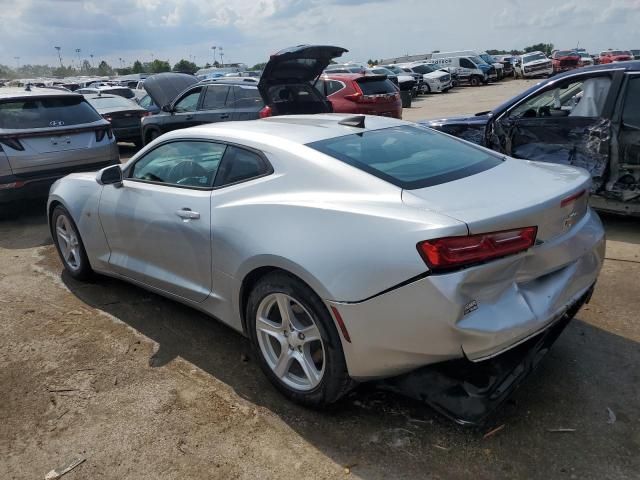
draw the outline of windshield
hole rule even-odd
[[[101,116],[80,96],[68,96],[63,97],[35,97],[9,101],[0,103],[0,129],[17,129],[48,128],[54,126],[69,126],[90,123],[101,120]]]
[[[421,64],[423,65],[419,65],[412,67],[412,70],[417,73],[425,74],[430,73],[436,71],[436,69],[435,68],[431,66],[426,64]]]
[[[469,144],[424,127],[406,125],[332,138],[307,144],[312,148],[402,188],[407,189],[423,188],[453,181],[493,168],[502,162],[501,158]]]
[[[497,60],[490,55],[486,54],[481,54],[480,57],[483,60],[488,64],[497,63]]]
[[[574,51],[558,51],[557,53],[556,51],[556,56],[575,56],[578,54]]]
[[[630,53],[629,51],[615,50],[613,51],[611,51],[610,54],[613,55],[619,56],[622,55],[630,55]]]
[[[468,58],[477,65],[485,64],[486,62],[479,57],[477,56],[473,56]]]
[[[397,74],[400,73],[402,73],[402,71],[399,67],[393,66],[388,66],[384,67]]]
[[[96,109],[124,108],[136,108],[136,106],[131,104],[132,102],[122,97],[116,96],[99,96],[101,97],[86,98]]]
[[[591,57],[588,53],[584,52],[581,52],[579,53],[580,57],[585,58],[591,58]]]
[[[523,56],[523,61],[524,63],[531,62],[539,60],[543,60],[546,59],[545,55],[541,53],[537,53],[535,54],[534,54]]]

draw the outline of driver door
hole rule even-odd
[[[609,158],[611,131],[611,114],[615,98],[612,78],[608,75],[572,77],[561,82],[550,84],[550,87],[541,92],[537,92],[526,98],[499,117],[488,129],[487,145],[491,148],[517,158],[570,165],[581,167],[589,171],[595,179],[602,181]]]
[[[212,290],[211,211],[211,197],[214,179],[226,146],[208,141],[177,140],[161,144],[141,157],[125,171],[122,187],[105,186],[100,200],[99,215],[110,249],[109,265],[116,273],[146,285],[195,302],[204,301]]]

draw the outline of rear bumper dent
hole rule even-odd
[[[528,252],[449,274],[432,275],[359,303],[328,302],[339,310],[352,341],[343,345],[349,373],[354,378],[364,380],[394,376],[431,364],[462,358],[477,362],[502,354],[542,332],[556,322],[595,283],[603,262],[605,242],[602,224],[596,214],[590,211],[566,234],[538,246]]]

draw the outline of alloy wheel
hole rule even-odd
[[[310,391],[319,385],[324,375],[325,367],[325,347],[318,328],[313,318],[305,307],[292,297],[283,293],[273,293],[266,296],[259,304],[255,323],[258,342],[264,359],[278,379],[290,388],[300,391]]]
[[[80,270],[81,262],[80,247],[78,237],[69,219],[66,215],[62,214],[56,218],[56,233],[59,248],[65,263],[68,268],[74,271]]]

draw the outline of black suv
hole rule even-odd
[[[192,75],[177,73],[162,73],[147,78],[143,86],[155,104],[161,107],[161,112],[156,115],[145,117],[142,122],[142,137],[145,145],[164,133],[172,130],[221,121],[251,120],[275,115],[325,113],[332,112],[331,103],[312,86],[332,60],[348,51],[340,47],[302,45],[283,50],[271,56],[258,83],[242,78],[200,82]]]

